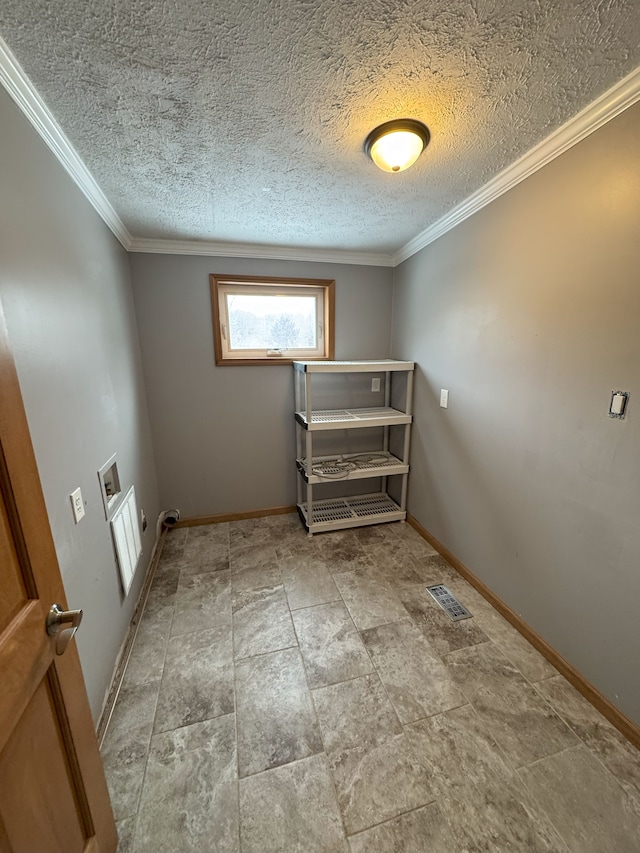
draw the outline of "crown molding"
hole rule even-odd
[[[517,185],[638,101],[640,97],[640,66],[606,92],[457,206],[406,244],[393,255],[393,265],[396,266],[413,255]]]
[[[182,254],[305,261],[392,267],[394,261],[391,254],[342,250],[293,248],[248,244],[190,240],[172,240],[133,238],[26,75],[4,40],[0,36],[0,82],[52,152],[109,228],[128,252]]]
[[[132,238],[127,248],[131,252],[212,256],[318,262],[323,263],[365,265],[389,267],[393,266],[393,256],[390,254],[331,249],[318,249],[283,247],[259,244],[229,243],[213,241],[148,239],[142,238]]]
[[[635,70],[436,222],[392,254],[330,249],[310,249],[209,241],[133,238],[3,40],[0,36],[0,82],[88,200],[126,250],[131,252],[180,254],[286,260],[395,267],[480,210],[640,100],[640,67]]]
[[[20,110],[30,122],[58,160],[126,250],[131,240],[131,236],[114,209],[31,83],[18,62],[2,38],[0,38],[0,81]]]

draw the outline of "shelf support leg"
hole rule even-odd
[[[407,465],[409,461],[410,437],[411,424],[405,424],[403,455],[403,462]],[[406,511],[408,485],[408,474],[403,474],[402,477],[401,500],[401,504],[400,506],[401,510]]]
[[[312,418],[311,389],[311,373],[304,373],[305,383],[305,414],[307,423],[310,427]]]
[[[405,464],[409,464],[410,441],[411,429],[411,424],[405,424],[404,429],[403,463]]]
[[[313,488],[311,483],[307,483],[307,519],[309,532],[311,535],[311,529],[313,522]],[[307,472],[310,473],[312,466],[312,434],[310,430],[307,430],[306,435],[306,460]],[[309,406],[309,402],[307,398],[307,406]]]
[[[407,371],[407,382],[406,393],[405,410],[407,415],[412,415],[413,384],[414,379],[414,375],[413,371]]]
[[[386,372],[385,377],[385,397],[384,404],[386,408],[389,408],[391,404],[391,372]],[[386,454],[389,452],[390,430],[389,426],[385,425],[383,428],[383,450]],[[381,482],[381,492],[386,494],[388,487],[388,478],[384,475]]]

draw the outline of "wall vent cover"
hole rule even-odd
[[[428,586],[427,590],[439,605],[450,617],[453,622],[472,617],[472,615],[452,594],[447,587],[441,584]]]

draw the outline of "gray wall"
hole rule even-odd
[[[322,278],[336,280],[336,359],[389,357],[392,270],[387,268],[280,261],[142,254],[132,254],[130,263],[162,504],[165,508],[178,507],[186,518],[294,504],[296,499],[293,373],[291,366],[216,366],[214,360],[209,279],[210,273]]]
[[[77,641],[94,717],[98,716],[151,554],[159,505],[126,253],[9,98],[0,87],[0,125],[2,129],[0,262],[0,291],[64,584],[70,606],[84,608],[84,618]],[[143,554],[129,597],[122,599],[110,532],[104,514],[96,472],[117,451],[119,471],[124,490],[135,484],[138,503],[146,512],[151,525],[143,537]],[[86,517],[75,526],[68,495],[80,485],[86,504]]]
[[[418,361],[409,511],[636,723],[640,723],[640,636],[638,613],[640,598],[640,271],[640,159],[640,106],[633,107],[505,195],[396,269],[392,355]],[[611,389],[632,392],[626,420],[607,418]],[[450,389],[449,409],[439,408],[439,389]]]

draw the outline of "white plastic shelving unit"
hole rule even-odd
[[[317,532],[362,526],[405,519],[409,454],[414,363],[394,360],[373,361],[294,361],[296,423],[297,427],[298,509],[310,535]],[[384,405],[379,407],[314,410],[312,376],[320,374],[347,374],[352,373],[384,374]],[[371,428],[381,428],[381,447],[373,451],[351,454],[339,452],[331,455],[313,455],[313,434],[321,432]],[[326,499],[314,498],[314,486],[334,482],[342,483],[368,479],[381,479],[381,491]],[[391,406],[393,375],[405,373],[404,407],[396,408]],[[389,451],[391,427],[403,427],[402,453],[398,456]],[[401,476],[399,503],[387,493],[388,476]]]

